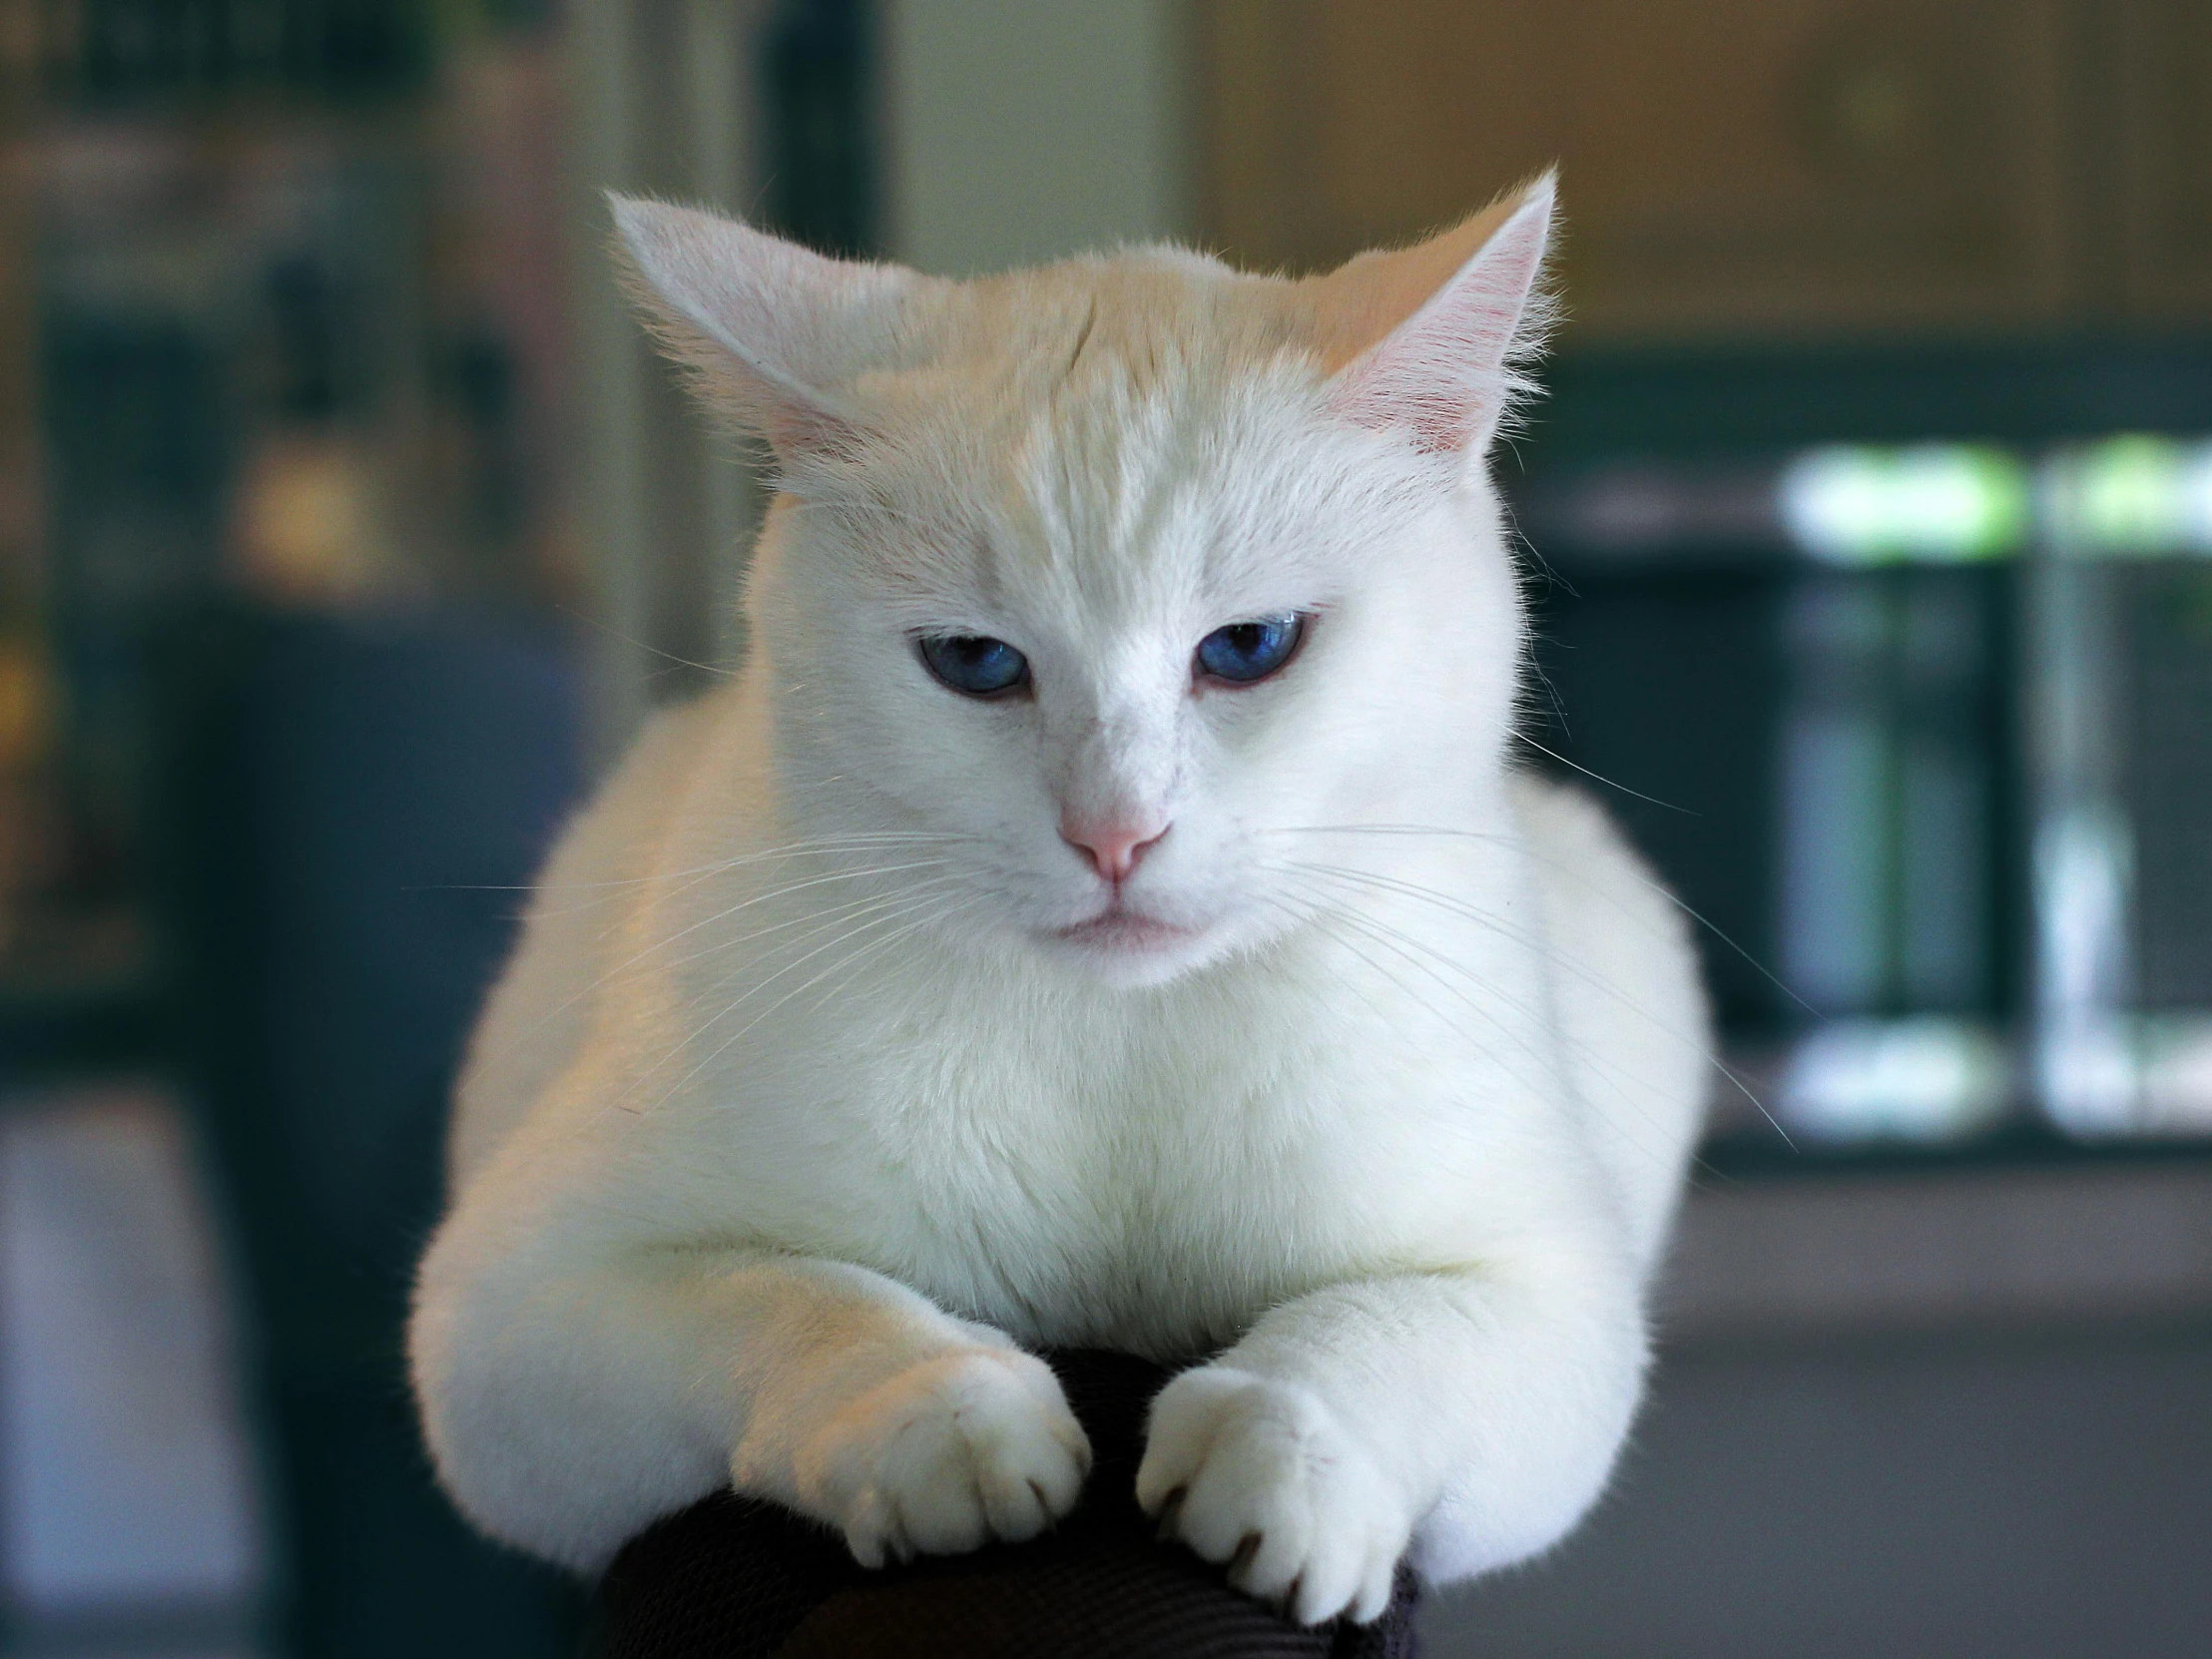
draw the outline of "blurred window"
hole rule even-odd
[[[2212,441],[2126,435],[2041,449],[1988,444],[1823,445],[1768,462],[1600,465],[1531,481],[1522,521],[1572,581],[1606,596],[1721,572],[1761,592],[1762,630],[1736,635],[1730,650],[1773,654],[1778,694],[1761,743],[1774,794],[1762,951],[1783,987],[1732,998],[1731,1034],[1786,1130],[1816,1145],[1956,1144],[2036,1121],[2075,1139],[2212,1136]],[[1700,731],[1725,711],[1689,709]]]

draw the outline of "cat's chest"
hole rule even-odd
[[[1110,1033],[1001,1028],[974,1040],[939,1028],[890,1030],[819,1057],[806,1155],[795,1145],[777,1163],[805,1174],[775,1195],[793,1243],[862,1261],[957,1309],[1040,1343],[1103,1343],[1185,1353],[1231,1338],[1265,1306],[1400,1252],[1403,1232],[1451,1179],[1446,1149],[1371,1088],[1368,1068],[1338,1045],[1316,1044],[1290,1053],[1249,1029],[1242,1041],[1170,1032]]]
[[[1188,1353],[1231,1340],[1264,1308],[1343,1277],[1479,1253],[1479,1229],[1529,1148],[1537,1032],[1512,1032],[1512,1043],[1472,1045],[1427,1002],[1391,1001],[1385,984],[1353,981],[1361,959],[1320,958],[1238,978],[1228,970],[1171,997],[1051,997],[1011,979],[890,973],[820,1004],[803,997],[699,1067],[677,1110],[628,1120],[654,1147],[623,1165],[655,1188],[625,1205],[632,1213],[666,1215],[686,1234],[755,1241],[870,1267],[1027,1341]]]
[[[1243,1327],[1252,1312],[1338,1272],[1368,1241],[1352,1220],[1345,1156],[1316,1138],[1252,1134],[1233,1105],[1154,1083],[1112,1100],[1105,1090],[1069,1093],[958,1132],[887,1139],[876,1228],[882,1266],[945,1303],[1044,1343],[1154,1346],[1168,1352],[1200,1348]]]

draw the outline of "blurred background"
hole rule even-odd
[[[759,495],[744,463],[705,436],[613,293],[601,189],[719,205],[823,247],[962,275],[1124,240],[1174,236],[1263,268],[1307,270],[1446,222],[1549,161],[1563,166],[1565,327],[1527,430],[1500,457],[1539,616],[1543,763],[1586,769],[1701,920],[1730,1064],[1666,1289],[1656,1392],[1607,1504],[1554,1558],[1429,1606],[1429,1652],[1453,1656],[2197,1655],[2212,1624],[2212,8],[2197,0],[0,0],[0,1654],[193,1656],[554,1655],[574,1648],[580,1597],[557,1577],[472,1540],[436,1495],[410,1421],[397,1340],[408,1269],[436,1212],[443,1101],[460,1044],[550,832],[650,706],[694,691],[744,650],[731,602]]]

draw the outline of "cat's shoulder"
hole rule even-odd
[[[556,859],[557,873],[584,880],[639,877],[649,870],[664,830],[680,812],[693,786],[710,766],[710,753],[727,716],[727,696],[717,692],[664,706],[650,713],[586,810],[576,820]]]
[[[1507,802],[1520,831],[1532,845],[1585,850],[1625,843],[1609,813],[1588,791],[1572,783],[1518,768],[1508,771],[1504,779]]]
[[[1666,914],[1670,908],[1657,875],[1601,802],[1580,785],[1516,769],[1506,777],[1506,797],[1538,882],[1560,900],[1570,900],[1576,910],[1592,904],[1617,912],[1624,903],[1636,916]]]
[[[722,711],[723,699],[714,693],[665,705],[651,712],[619,765],[616,782],[628,779],[647,789],[664,788],[685,776],[697,764]]]

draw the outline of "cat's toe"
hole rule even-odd
[[[872,1487],[857,1494],[844,1513],[842,1529],[848,1549],[859,1564],[872,1570],[908,1561],[915,1553],[896,1510],[879,1490]]]
[[[941,1357],[911,1368],[869,1393],[845,1413],[830,1456],[829,1505],[840,1511],[847,1542],[862,1565],[877,1566],[918,1553],[943,1554],[971,1551],[994,1538],[1017,1542],[1036,1535],[1075,1505],[1088,1469],[1090,1449],[1049,1369],[1026,1354],[983,1350]]]
[[[1388,1604],[1391,1574],[1410,1534],[1409,1503],[1320,1399],[1304,1388],[1222,1367],[1206,1367],[1177,1378],[1156,1401],[1138,1487],[1139,1503],[1163,1518],[1163,1527],[1203,1557],[1223,1564],[1236,1587],[1281,1606],[1302,1623],[1318,1624],[1346,1612],[1365,1622],[1379,1616]]]

